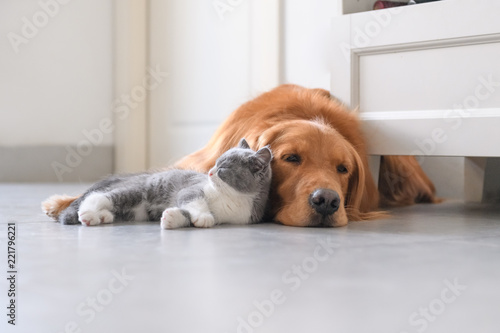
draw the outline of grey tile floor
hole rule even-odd
[[[63,226],[53,222],[41,213],[39,206],[41,200],[53,193],[77,194],[84,189],[85,185],[0,184],[0,243],[2,277],[0,281],[1,332],[256,332],[395,332],[500,332],[500,207],[464,204],[460,202],[448,202],[438,205],[421,205],[394,210],[392,219],[367,222],[354,222],[343,228],[292,228],[268,223],[249,226],[224,226],[208,229],[160,230],[159,223],[150,222],[107,225],[94,227]],[[7,224],[10,220],[16,223],[17,278],[16,293],[16,327],[7,324],[8,289],[7,272]]]

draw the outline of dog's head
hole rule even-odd
[[[285,121],[263,132],[255,143],[258,146],[270,145],[275,157],[272,163],[273,175],[272,193],[270,197],[271,203],[271,213],[275,220],[287,225],[298,226],[344,226],[348,223],[349,212],[359,210],[364,189],[365,173],[362,161],[353,146],[336,130],[319,119],[314,121],[304,120],[295,120]]]
[[[309,89],[292,85],[282,85],[242,105],[221,125],[206,147],[180,161],[176,166],[194,168],[203,171],[208,170],[223,152],[235,145],[244,136],[255,151],[269,144],[275,157],[272,162],[272,183],[267,218],[271,218],[286,225],[297,226],[343,226],[349,221],[373,219],[384,215],[376,211],[379,201],[378,192],[369,172],[365,145],[358,118],[337,100],[331,97],[328,91],[320,89]]]

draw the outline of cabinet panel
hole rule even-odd
[[[500,106],[500,66],[493,66],[500,58],[500,42],[485,44],[478,44],[390,53],[361,55],[359,59],[359,104],[362,112],[417,110],[457,109],[458,108],[473,109],[492,108]]]

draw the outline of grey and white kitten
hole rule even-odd
[[[193,171],[176,169],[155,173],[145,173],[121,176],[112,176],[95,184],[60,214],[59,221],[64,224],[76,224],[81,223],[88,226],[117,221],[130,221],[161,220],[161,227],[165,229],[185,227],[191,225],[198,227],[211,227],[221,223],[242,224],[256,223],[262,219],[268,197],[271,180],[271,167],[272,153],[266,146],[255,153],[243,138],[237,147],[227,151],[216,161],[216,165],[206,174]]]

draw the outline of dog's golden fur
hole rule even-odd
[[[381,174],[378,191],[369,171],[365,143],[357,117],[338,101],[331,98],[328,91],[320,89],[308,89],[293,85],[282,85],[242,105],[227,118],[204,148],[180,160],[175,166],[206,172],[214,165],[216,159],[225,151],[237,145],[243,136],[254,150],[270,144],[275,157],[272,163],[273,177],[268,217],[285,225],[302,226],[343,226],[349,221],[373,219],[384,215],[378,210],[381,205],[391,206],[406,205],[418,202],[437,202],[433,185],[413,157],[384,157],[381,164]],[[316,213],[309,203],[310,193],[319,188],[333,190],[339,194],[341,205],[335,213],[325,217]],[[56,217],[74,198],[53,198],[44,203],[48,216]]]

